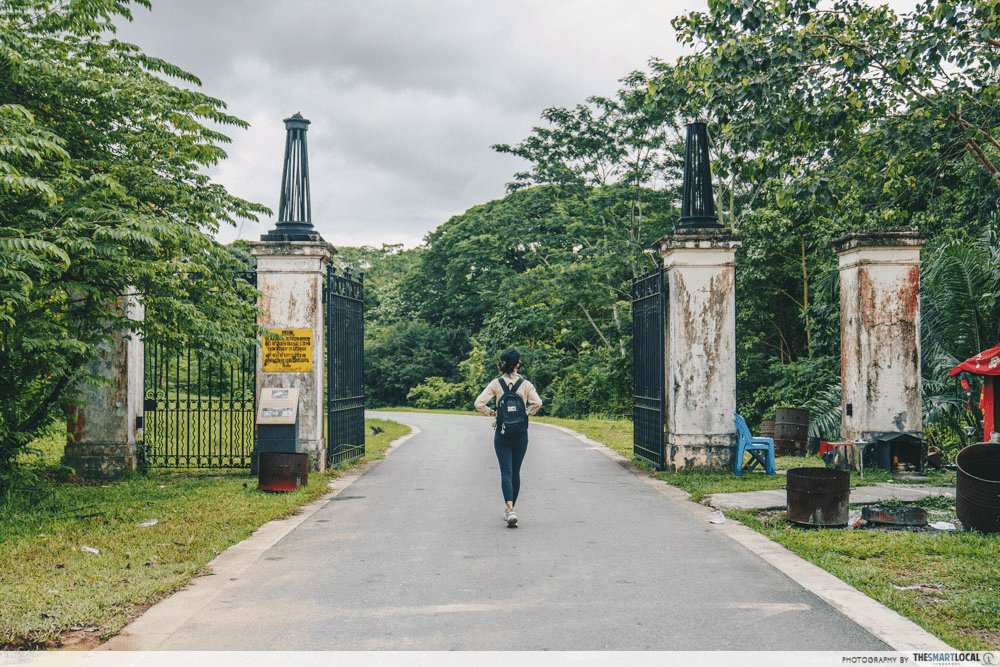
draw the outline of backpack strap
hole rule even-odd
[[[513,385],[508,386],[504,380],[504,376],[502,375],[497,379],[503,391],[516,391],[521,385],[524,379],[523,377],[519,378]]]

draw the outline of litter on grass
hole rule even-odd
[[[710,513],[707,518],[707,521],[714,524],[723,524],[726,520],[724,515],[721,510],[717,510]]]
[[[930,527],[936,530],[943,531],[952,531],[957,530],[956,525],[950,522],[942,521],[936,521],[926,524]]]
[[[924,592],[941,590],[943,586],[943,583],[939,582],[933,583],[924,583],[905,586],[899,586],[892,583],[892,587],[897,590],[902,591],[918,590]]]

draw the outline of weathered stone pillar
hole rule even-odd
[[[138,335],[115,334],[113,343],[102,345],[98,358],[90,362],[90,372],[109,380],[107,384],[79,387],[77,404],[69,411],[67,443],[62,461],[80,476],[101,479],[113,479],[137,468],[136,446],[140,427],[138,420],[143,414],[144,346]],[[125,306],[129,318],[141,321],[144,317],[144,307],[135,297],[126,297]]]
[[[894,228],[881,230],[859,230],[836,239],[832,245],[839,256],[841,291],[842,387],[842,440],[871,440],[873,435],[891,432],[908,432],[920,437],[922,425],[919,285],[920,254],[925,238],[913,228]]]
[[[324,313],[322,297],[327,265],[335,250],[330,244],[320,241],[276,241],[251,242],[252,252],[257,258],[257,287],[262,294],[260,304],[264,311],[259,321],[263,327],[285,336],[283,341],[263,340],[257,356],[257,390],[266,387],[297,387],[300,391],[299,422],[299,451],[308,453],[312,470],[326,470],[326,443],[323,428],[324,418]]]
[[[741,244],[738,237],[723,228],[678,229],[659,240],[656,245],[663,258],[668,293],[665,342],[666,448],[665,467],[672,470],[692,468],[728,468],[735,453],[736,435],[734,416],[736,407],[735,258],[735,253]]]

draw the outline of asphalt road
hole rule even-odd
[[[173,621],[153,610],[105,648],[155,648],[161,650],[624,650],[885,651],[892,647],[711,523],[655,489],[596,447],[551,426],[532,424],[518,505],[519,527],[510,530],[502,520],[503,501],[488,418],[396,412],[386,417],[417,426],[421,431],[282,536],[228,574],[222,569],[200,594],[197,587],[175,595]],[[153,642],[142,640],[159,628],[163,633]]]

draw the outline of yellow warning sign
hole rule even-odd
[[[277,334],[280,338],[264,337],[263,342],[263,357],[262,366],[264,372],[308,372],[312,370],[313,364],[313,333],[311,329],[271,329],[272,333]]]

